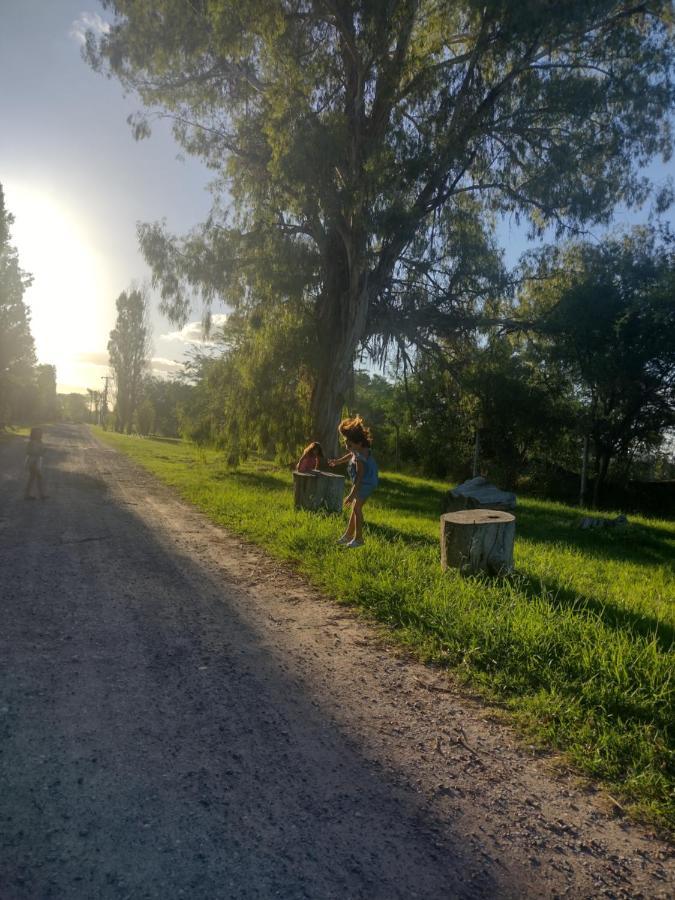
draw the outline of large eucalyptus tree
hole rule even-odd
[[[207,222],[182,239],[169,236],[160,224],[141,226],[140,241],[162,293],[164,309],[176,323],[187,319],[192,299],[200,293],[207,310],[219,296],[245,317],[272,318],[277,310],[291,311],[299,324],[312,389],[313,434],[331,448],[358,346],[379,352],[394,341],[402,347],[456,327],[484,303],[502,273],[490,234],[494,216],[507,211],[523,217],[537,230],[606,221],[616,202],[640,202],[647,191],[639,170],[652,155],[669,152],[668,110],[672,108],[672,23],[669,2],[518,0],[103,0],[112,20],[109,32],[89,39],[86,54],[92,66],[119,78],[126,89],[138,92],[147,112],[131,120],[137,137],[147,136],[153,116],[170,116],[178,143],[214,170],[215,207]]]

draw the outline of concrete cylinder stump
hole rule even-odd
[[[462,574],[503,574],[513,570],[513,549],[515,534],[515,518],[512,514],[502,511],[486,509],[473,509],[443,514],[440,518],[441,565],[443,570],[450,568],[458,568]]]
[[[293,472],[294,488],[294,502],[295,508],[313,511],[323,510],[334,513],[342,512],[344,492],[344,476],[325,472],[307,473]]]

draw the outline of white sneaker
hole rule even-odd
[[[364,543],[363,540],[358,540],[355,538],[346,543],[346,548],[355,548],[362,547]]]
[[[340,545],[345,545],[349,544],[352,539],[349,535],[345,534],[344,534],[339,538],[337,539],[336,543]]]

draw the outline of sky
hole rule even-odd
[[[107,371],[107,341],[115,320],[115,299],[133,283],[149,282],[151,273],[137,246],[136,222],[166,219],[170,229],[182,234],[206,217],[211,199],[205,188],[211,176],[197,160],[179,160],[179,149],[167,127],[156,127],[150,140],[135,142],[125,119],[141,105],[133,96],[125,98],[120,84],[93,72],[81,58],[82,33],[103,12],[96,2],[83,7],[87,0],[0,0],[0,183],[4,188],[6,209],[16,218],[10,235],[23,269],[35,278],[26,295],[39,362],[57,365],[58,392],[98,390]],[[153,332],[153,369],[156,374],[174,371],[189,344],[184,338],[200,338],[200,310],[195,311],[194,321],[181,334],[157,312],[157,297],[151,294],[151,321]]]
[[[167,125],[157,124],[149,141],[134,142],[126,118],[141,107],[136,97],[124,97],[120,83],[94,73],[80,57],[85,28],[99,27],[106,15],[96,0],[0,0],[0,183],[4,188],[6,208],[16,217],[11,236],[22,267],[35,278],[26,295],[39,362],[56,365],[59,393],[99,389],[108,370],[106,345],[115,320],[115,298],[133,283],[148,283],[151,273],[138,248],[135,223],[165,219],[170,230],[182,235],[204,219],[210,207],[209,172],[198,160],[182,157]],[[200,310],[196,309],[190,323],[179,333],[157,310],[158,298],[150,292],[153,349],[152,370],[157,375],[174,373],[191,342],[201,339]],[[498,232],[510,265],[527,246],[524,231],[512,222],[504,222]],[[665,180],[675,167],[657,162],[647,171],[657,183]],[[617,225],[645,221],[646,212],[617,211]],[[216,317],[225,309],[214,307]]]

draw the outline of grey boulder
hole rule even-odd
[[[488,509],[501,510],[509,512],[515,510],[517,501],[515,493],[501,490],[481,475],[466,481],[449,491],[444,497],[444,512],[453,512],[468,509]]]

